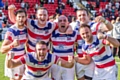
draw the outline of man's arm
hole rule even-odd
[[[11,21],[11,22],[15,23],[16,22],[15,17],[14,10],[16,9],[15,5],[12,5],[8,6],[8,14],[9,18]]]
[[[110,45],[112,47],[119,47],[120,45],[119,41],[114,38],[111,37],[107,35],[102,33],[103,32],[98,32],[97,35],[98,39],[103,39],[103,44]]]
[[[9,5],[8,8],[8,15],[11,22],[15,23],[16,21],[15,17],[16,17],[14,13],[15,9],[16,9],[15,5]],[[25,23],[26,26],[29,21],[29,19],[27,19]]]
[[[81,64],[87,65],[90,64],[91,60],[92,62],[92,58],[88,55],[83,55],[83,57],[79,57],[77,56],[75,57],[75,61]]]
[[[6,53],[12,49],[13,48],[18,46],[19,45],[19,41],[16,39],[12,42],[8,40],[5,39],[2,44],[0,51],[2,53]]]
[[[15,53],[11,53],[10,55],[9,53],[6,59],[8,60],[6,60],[6,64],[8,68],[12,68],[16,67],[23,64],[22,63],[20,60],[21,59],[13,60],[14,54]]]
[[[100,23],[99,27],[100,31],[105,32],[109,31],[113,29],[113,25],[107,20],[103,17],[101,16],[99,16],[95,18],[95,22],[96,22]]]
[[[68,25],[68,27],[66,31],[66,34],[73,34],[73,30],[71,25]]]
[[[68,68],[72,68],[74,65],[74,61],[73,56],[68,56],[68,61],[65,60],[61,58],[58,58],[57,64],[63,67]]]

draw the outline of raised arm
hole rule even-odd
[[[97,22],[101,24],[99,26],[101,31],[104,32],[109,31],[113,29],[113,25],[107,20],[103,17],[101,16],[99,16],[95,18],[95,22]]]
[[[8,68],[12,68],[16,67],[23,64],[22,63],[20,60],[21,59],[14,60],[13,57],[14,57],[14,53],[10,53],[12,54],[8,54],[6,64]]]
[[[9,18],[11,21],[11,22],[15,23],[16,21],[15,22],[15,17],[14,10],[16,9],[15,5],[9,5],[8,8],[8,14]]]
[[[103,45],[105,42],[106,45],[110,45],[112,47],[119,47],[120,45],[119,41],[114,38],[102,33],[103,32],[99,32],[98,31],[97,36],[99,39],[103,39]]]

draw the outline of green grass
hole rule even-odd
[[[5,54],[1,54],[0,52],[0,80],[9,80],[9,78],[5,77],[4,74],[4,66]],[[120,60],[118,57],[115,57],[116,62],[119,62],[119,64],[117,64],[118,66],[118,79],[116,80],[120,80]],[[1,46],[1,41],[0,43],[0,48]]]
[[[5,77],[4,74],[4,66],[5,54],[1,54],[0,52],[0,80],[9,80],[9,78]],[[3,42],[0,42],[0,49],[1,47],[1,43]]]

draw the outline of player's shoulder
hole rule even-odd
[[[15,25],[11,25],[8,29],[8,31],[12,32],[17,31],[17,29]]]
[[[54,23],[49,21],[47,21],[46,24],[47,26],[52,27]]]
[[[89,26],[93,26],[97,24],[97,22],[90,21],[88,24]]]
[[[26,57],[27,57],[31,59],[35,57],[36,55],[36,53],[34,52],[28,52],[26,53]]]

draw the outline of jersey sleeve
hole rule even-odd
[[[95,36],[100,28],[100,23],[97,23],[93,24],[93,25],[91,28],[93,36],[94,34]]]
[[[55,65],[56,64],[59,58],[57,55],[52,54],[52,61]]]
[[[77,34],[76,42],[80,42],[78,41],[83,39],[81,37],[80,34]]]
[[[107,43],[106,39],[102,39],[102,41],[101,41],[103,45],[106,45]]]
[[[54,22],[55,25],[55,29],[54,30],[58,29],[58,23],[56,22]]]
[[[25,23],[27,28],[30,26],[32,20],[31,19],[27,19]]]
[[[11,29],[7,29],[9,30],[5,33],[5,38],[3,39],[8,40],[12,42],[14,39],[14,35]]]
[[[81,37],[82,36],[78,35],[77,43],[78,43],[77,49],[77,53],[79,57],[83,57],[82,49],[82,45],[84,42]]]
[[[26,57],[28,56],[25,55],[21,57],[20,56],[20,60],[22,64],[25,64],[26,62]]]

